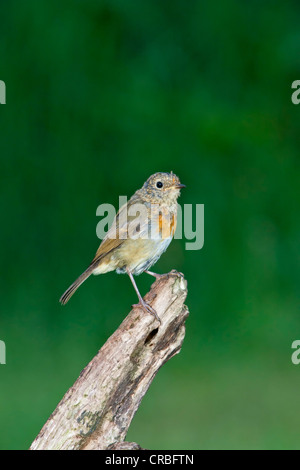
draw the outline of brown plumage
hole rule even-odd
[[[185,187],[180,182],[177,176],[172,173],[157,173],[151,176],[145,183],[118,212],[107,234],[101,243],[91,264],[66,291],[59,300],[65,305],[81,284],[92,274],[100,274],[115,270],[119,273],[128,273],[139,298],[138,306],[152,314],[159,320],[156,313],[142,298],[134,281],[133,274],[137,275],[145,271],[158,278],[159,275],[147,271],[159,258],[166,249],[171,241],[176,228],[177,212],[177,199],[180,194],[180,188]]]

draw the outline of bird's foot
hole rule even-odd
[[[183,273],[179,272],[175,270],[172,270],[171,272],[163,274],[158,274],[151,271],[146,270],[145,272],[150,275],[156,278],[157,280],[162,278],[165,277],[178,277],[179,274],[182,278],[184,276]]]
[[[148,271],[144,271],[148,274],[154,277],[158,280],[158,279],[162,279],[161,278],[166,276],[166,274],[158,274],[151,271],[146,270]]]
[[[159,323],[161,323],[161,321],[155,310],[148,304],[143,300],[142,300],[137,304],[133,304],[132,307],[142,308],[146,313],[149,313],[154,316]]]

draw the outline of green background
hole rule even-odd
[[[118,195],[131,196],[153,172],[173,170],[187,186],[179,202],[183,204],[205,204],[205,244],[201,251],[185,251],[185,240],[174,240],[153,270],[165,272],[175,268],[184,273],[190,290],[186,302],[190,310],[183,350],[160,370],[134,418],[127,438],[149,449],[299,449],[300,392],[300,366],[291,364],[292,342],[300,337],[299,293],[300,107],[291,103],[291,83],[300,78],[300,6],[298,1],[281,1],[109,0],[69,0],[35,1],[0,2],[0,79],[7,83],[7,104],[0,107],[0,194],[1,226],[0,339],[6,342],[7,365],[0,365],[0,448],[5,449],[27,449],[52,411],[82,370],[125,317],[136,297],[128,278],[114,273],[89,279],[65,308],[57,302],[64,290],[89,264],[98,246],[96,209],[102,202],[118,205]],[[145,274],[136,279],[142,294],[148,291],[153,279]]]

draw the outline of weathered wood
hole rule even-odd
[[[168,360],[180,351],[185,333],[185,321],[188,315],[188,310],[184,303],[187,293],[186,282],[181,273],[173,271],[155,282],[145,299],[156,311],[161,320],[161,324],[151,315],[138,308],[133,308],[120,326],[81,373],[79,377],[60,402],[30,447],[31,450],[46,449],[77,450],[121,448],[132,419],[144,395],[160,367]]]

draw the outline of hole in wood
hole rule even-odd
[[[157,328],[153,330],[152,330],[147,337],[144,344],[146,345],[146,344],[150,342],[153,337],[157,334],[158,330],[158,328]]]

